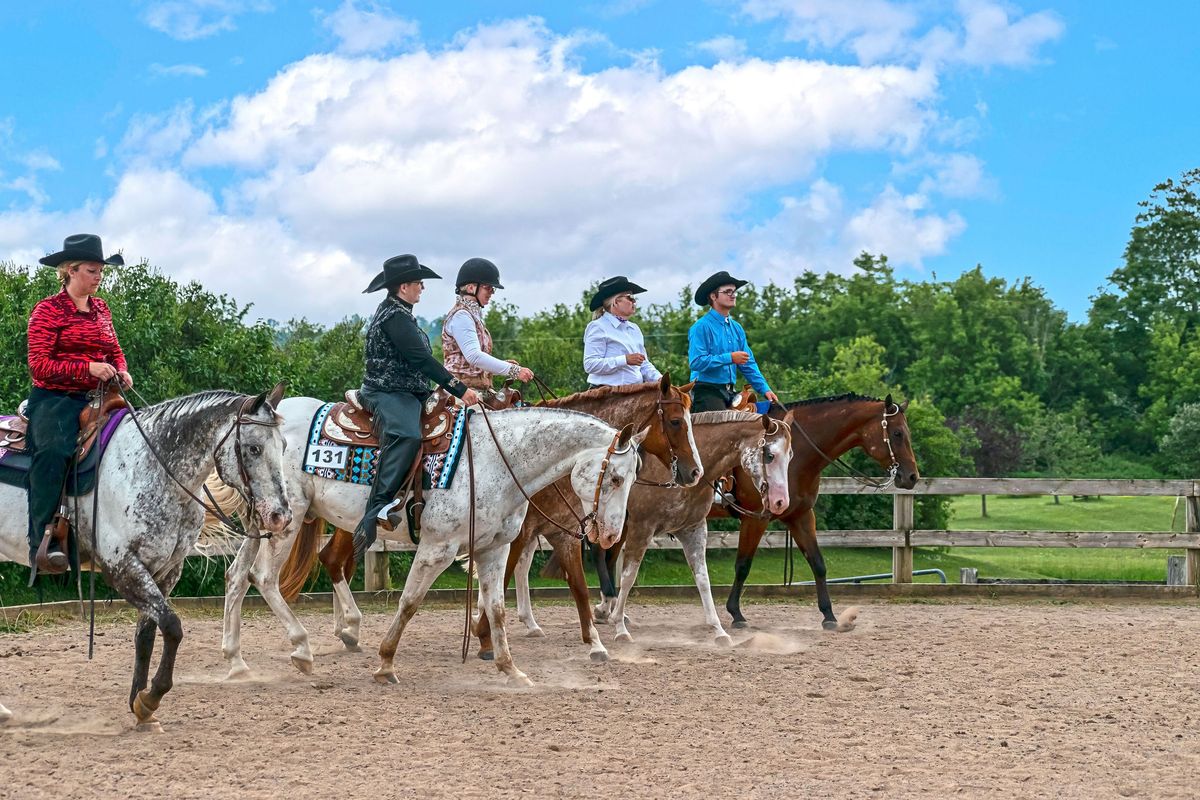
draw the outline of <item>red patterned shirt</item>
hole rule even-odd
[[[58,294],[39,301],[32,311],[28,327],[28,362],[34,385],[47,390],[77,392],[96,388],[100,382],[89,373],[89,362],[107,362],[120,371],[126,371],[126,361],[118,341],[109,309],[103,300],[94,296],[90,298],[91,311],[80,311],[64,289]]]

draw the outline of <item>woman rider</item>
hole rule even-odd
[[[619,385],[659,380],[662,374],[648,359],[642,334],[639,327],[630,320],[636,312],[636,295],[646,290],[621,275],[601,281],[589,305],[594,314],[585,331],[583,363],[590,386]]]
[[[492,338],[483,321],[482,310],[488,304],[496,289],[501,289],[499,271],[492,261],[482,258],[471,258],[464,262],[459,270],[456,281],[456,301],[445,317],[442,330],[443,362],[448,371],[469,387],[489,394],[493,388],[492,377],[497,374],[524,382],[532,380],[533,372],[513,361],[502,361],[492,355]]]
[[[42,559],[35,557],[57,511],[77,445],[80,413],[87,404],[87,392],[97,388],[101,381],[118,380],[125,389],[133,385],[106,303],[96,295],[106,265],[124,265],[120,254],[104,257],[100,236],[80,234],[67,237],[60,251],[40,259],[40,263],[57,268],[61,291],[36,303],[28,323],[28,362],[33,384],[26,407],[28,419],[27,446],[32,458],[27,477],[31,583],[38,573],[55,574],[66,571],[69,562],[58,541],[51,536]]]
[[[390,258],[363,293],[387,289],[387,295],[378,307],[367,331],[365,350],[366,370],[359,396],[365,408],[373,414],[375,431],[380,443],[374,482],[363,517],[354,534],[355,551],[360,554],[376,540],[376,524],[387,521],[386,511],[399,491],[420,447],[420,416],[424,401],[430,395],[429,380],[433,381],[467,405],[478,404],[481,400],[477,392],[452,375],[433,357],[428,337],[416,322],[412,308],[421,298],[425,279],[440,279],[439,275],[419,262],[415,256],[406,254]]]

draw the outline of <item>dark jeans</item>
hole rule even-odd
[[[29,397],[26,412],[30,420],[27,436],[28,448],[31,454],[31,465],[26,477],[29,512],[29,537],[31,565],[46,526],[51,521],[58,508],[60,497],[74,457],[79,431],[79,415],[87,403],[86,393],[69,393],[33,387]]]
[[[363,388],[358,394],[365,408],[373,414],[375,432],[381,444],[376,464],[374,481],[365,512],[359,527],[367,533],[368,544],[375,540],[375,520],[381,509],[391,503],[400,489],[419,450],[421,437],[420,420],[423,398],[407,392],[382,392]]]
[[[729,409],[736,392],[726,384],[718,384],[701,382],[697,381],[691,392],[692,402],[691,412],[696,413],[708,411],[717,411]]]

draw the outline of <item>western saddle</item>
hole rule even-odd
[[[106,384],[103,388],[88,393],[88,403],[81,412],[79,418],[79,433],[77,438],[76,461],[81,462],[88,456],[100,433],[113,413],[128,406],[116,387]],[[27,401],[22,401],[18,407],[16,416],[8,417],[0,417],[0,448],[16,453],[27,453],[29,419],[26,414]]]

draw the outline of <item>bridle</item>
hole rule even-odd
[[[769,431],[765,430],[759,440],[758,447],[762,472],[761,480],[757,488],[761,499],[761,508],[757,511],[753,511],[742,506],[724,489],[722,477],[713,482],[714,490],[720,493],[727,507],[741,515],[759,519],[767,519],[772,515],[767,509],[767,497],[768,481],[767,477],[769,449],[767,443],[768,436],[774,436],[782,428],[782,423],[775,419],[769,419],[772,426]]]
[[[646,428],[655,414],[657,414],[670,459],[669,466],[671,479],[667,482],[656,482],[644,480],[639,477],[635,479],[635,484],[660,488],[680,488],[681,484],[676,481],[676,477],[679,473],[678,464],[679,460],[667,432],[667,425],[664,406],[675,405],[684,406],[682,399],[673,395],[663,398],[657,398],[655,410],[652,410],[642,425],[638,426],[638,430]]]
[[[891,462],[888,469],[888,479],[882,482],[870,476],[855,468],[840,457],[834,458],[829,456],[819,448],[809,435],[793,416],[791,423],[802,435],[813,449],[830,464],[835,463],[845,471],[847,475],[862,485],[869,486],[879,491],[889,489],[894,485],[900,465],[890,441],[888,419],[901,413],[901,407],[897,404],[893,403],[890,408],[885,406],[881,420],[881,425],[883,440],[887,448]]]

